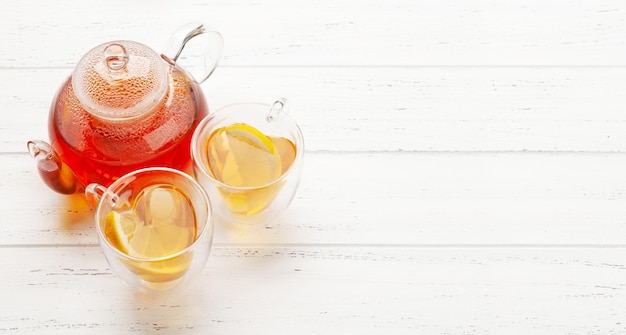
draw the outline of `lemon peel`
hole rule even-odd
[[[130,220],[122,220],[122,215],[116,211],[112,211],[106,216],[105,223],[105,235],[109,241],[115,248],[128,255],[130,248],[130,244],[129,240],[133,238],[135,228],[134,223]]]
[[[247,124],[241,123],[237,123],[224,127],[224,133],[228,136],[245,142],[273,155],[276,150],[274,144],[269,137],[264,134],[258,129]]]

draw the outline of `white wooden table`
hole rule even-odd
[[[626,2],[619,0],[416,1],[412,0],[222,1],[195,0],[165,1],[50,1],[6,0],[0,11],[0,163],[0,334],[626,334]],[[220,29],[226,41],[223,62],[203,87],[212,110],[230,103],[254,100],[269,103],[281,95],[290,99],[292,116],[300,123],[306,140],[305,171],[297,197],[281,222],[242,231],[216,226],[213,251],[197,285],[175,297],[136,296],[111,271],[97,243],[93,213],[79,196],[67,197],[49,191],[40,180],[24,143],[31,139],[47,139],[47,113],[53,95],[79,59],[92,46],[115,39],[133,39],[160,50],[175,27],[200,19]]]

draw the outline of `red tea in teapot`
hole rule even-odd
[[[190,161],[189,143],[196,125],[207,113],[207,106],[198,84],[189,79],[182,71],[174,67],[170,77],[170,89],[162,101],[153,111],[136,117],[116,119],[101,119],[82,108],[73,91],[70,78],[62,87],[57,97],[53,102],[49,123],[51,144],[62,162],[66,163],[83,185],[94,182],[104,185],[108,185],[120,176],[139,168],[151,166],[165,166],[185,170]]]
[[[138,169],[149,167],[166,167],[187,171],[191,170],[190,142],[196,126],[208,113],[207,105],[199,84],[209,77],[219,62],[223,48],[223,41],[220,34],[201,25],[192,24],[180,28],[170,41],[170,51],[176,55],[172,58],[158,54],[148,47],[138,42],[121,40],[101,44],[88,51],[79,61],[72,74],[62,85],[52,102],[49,115],[49,128],[50,144],[37,140],[28,142],[28,150],[36,160],[39,174],[49,187],[60,193],[68,194],[80,192],[90,183],[96,183],[106,187],[121,176]],[[193,57],[179,58],[186,44],[200,35],[204,37],[194,41],[203,41],[201,54],[192,53]],[[184,69],[178,60],[198,59],[198,64]]]

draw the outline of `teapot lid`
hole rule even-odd
[[[168,67],[164,60],[150,48],[140,43],[131,41],[115,41],[102,44],[89,51],[78,63],[72,76],[72,84],[75,94],[85,109],[95,116],[106,119],[122,119],[135,117],[153,109],[161,102],[167,92],[168,82]]]

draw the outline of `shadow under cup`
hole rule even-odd
[[[225,106],[203,119],[196,129],[191,144],[192,157],[194,162],[193,167],[196,179],[206,190],[212,202],[216,220],[224,223],[269,224],[285,212],[294,197],[301,178],[304,149],[303,137],[300,128],[285,110],[286,100],[278,100],[272,105],[260,103],[239,103]],[[244,124],[255,128],[271,139],[288,140],[295,149],[295,156],[289,167],[284,167],[280,176],[276,179],[263,185],[246,187],[229,185],[217,179],[214,174],[209,163],[209,139],[216,130],[238,124]]]
[[[99,239],[102,250],[114,273],[131,287],[142,292],[168,291],[178,287],[184,287],[202,271],[209,257],[213,235],[212,210],[208,196],[201,186],[190,176],[177,170],[166,168],[147,168],[132,172],[122,177],[107,188],[97,184],[88,185],[86,192],[88,197],[94,197],[99,200],[96,212],[96,220]],[[120,250],[106,237],[107,231],[107,221],[110,213],[120,210],[124,211],[133,207],[136,199],[143,191],[155,187],[174,188],[187,199],[192,210],[195,221],[195,238],[187,247],[177,252],[161,257],[147,258],[131,256]]]

